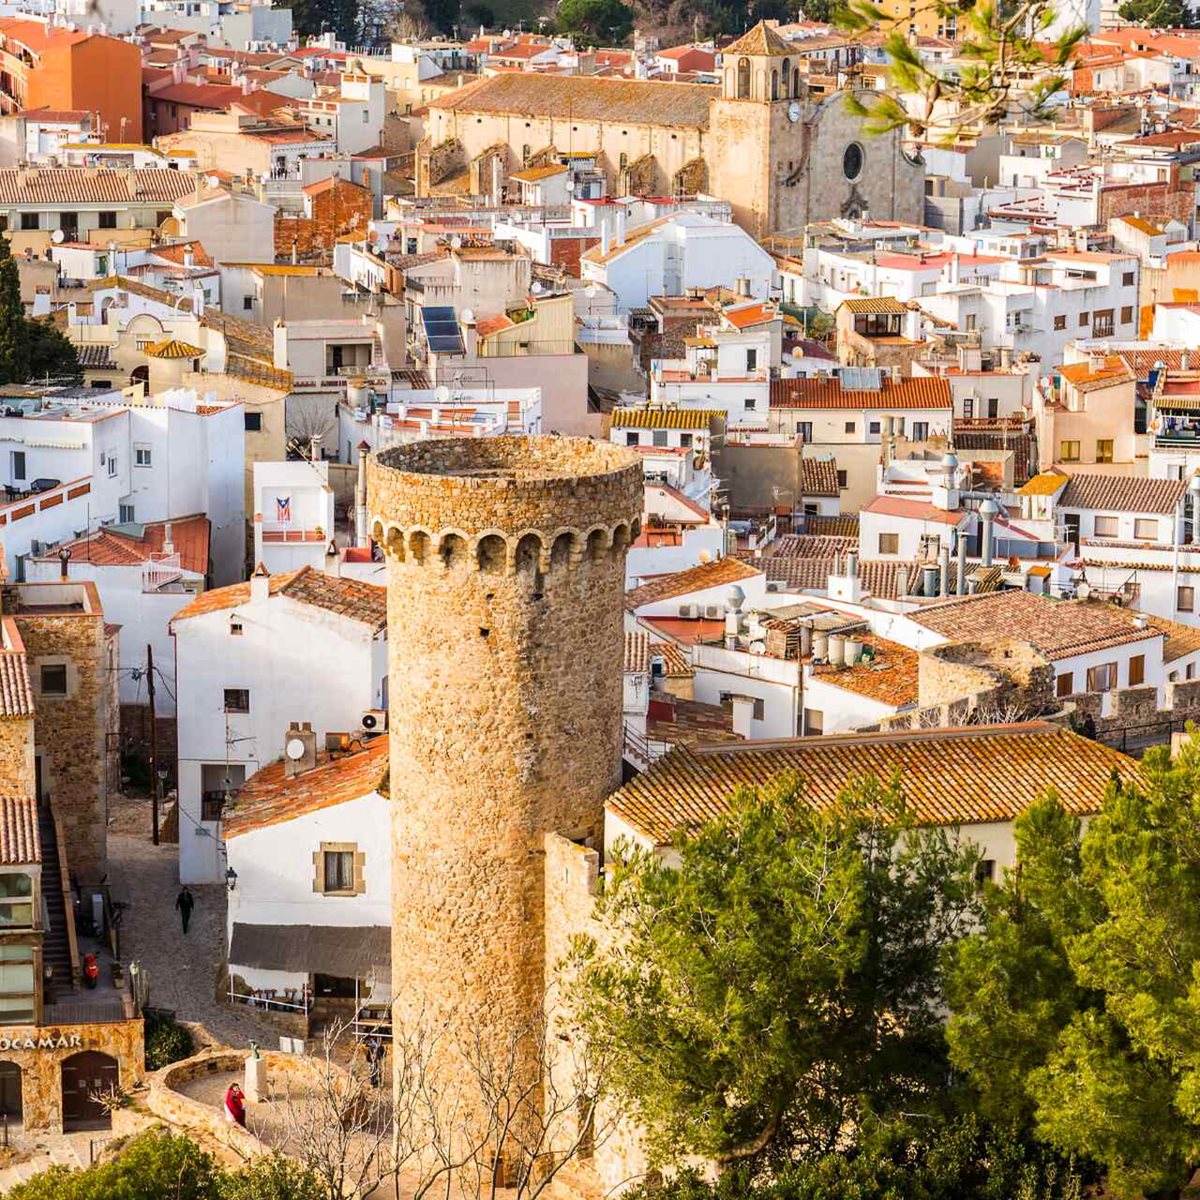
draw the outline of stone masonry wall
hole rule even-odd
[[[481,1035],[495,1046],[526,1025],[543,1001],[545,961],[544,836],[552,832],[600,845],[605,798],[620,782],[625,547],[637,533],[643,488],[640,461],[628,449],[576,439],[546,437],[427,442],[385,451],[368,464],[369,509],[373,536],[387,549],[388,568],[391,791],[393,807],[393,990],[400,1020],[421,1016],[446,1027],[448,1044]]]
[[[81,1025],[47,1026],[5,1026],[0,1037],[0,1061],[13,1062],[20,1068],[24,1129],[62,1131],[62,1086],[61,1069],[64,1061],[83,1051],[99,1051],[117,1060],[119,1067],[119,1085],[128,1090],[141,1081],[144,1073],[144,1021],[139,1017],[131,1020]]]
[[[15,796],[33,796],[35,789],[34,724],[32,718],[0,719],[0,794]]]
[[[42,785],[62,823],[69,867],[81,880],[98,879],[105,861],[107,828],[106,749],[109,680],[106,668],[104,621],[100,613],[55,615],[17,611],[14,615],[25,646],[35,697],[36,748],[42,759]],[[68,691],[65,697],[46,696],[39,691],[42,663],[67,663]]]

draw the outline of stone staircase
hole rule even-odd
[[[75,965],[71,961],[67,922],[74,914],[68,915],[60,882],[61,877],[60,860],[54,822],[48,805],[38,804],[38,822],[42,856],[43,897],[49,920],[48,926],[43,936],[43,963],[53,968],[53,980],[58,993],[75,988]]]

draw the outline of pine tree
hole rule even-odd
[[[17,266],[12,257],[7,237],[0,236],[0,383],[25,383],[30,375],[29,346],[25,319],[20,294],[20,286]]]

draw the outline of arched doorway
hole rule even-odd
[[[148,385],[149,381],[149,367],[145,365],[141,365],[133,369],[131,376],[131,384],[143,383]]]
[[[106,1113],[99,1099],[102,1094],[119,1086],[119,1065],[115,1059],[101,1052],[85,1051],[69,1057],[62,1062],[62,1106],[64,1131],[85,1128],[111,1128],[111,1116]]]
[[[20,1122],[23,1116],[22,1095],[22,1070],[16,1063],[5,1061],[0,1063],[0,1116],[7,1118],[11,1122]]]

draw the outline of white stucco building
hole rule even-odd
[[[225,801],[257,770],[283,756],[286,731],[293,722],[309,721],[322,749],[328,734],[360,731],[363,713],[386,707],[386,589],[351,579],[336,578],[306,567],[296,572],[271,576],[260,568],[247,583],[219,589],[197,598],[174,617],[178,711],[178,782],[180,813],[180,875],[183,882],[213,882],[226,877],[221,816]]]

